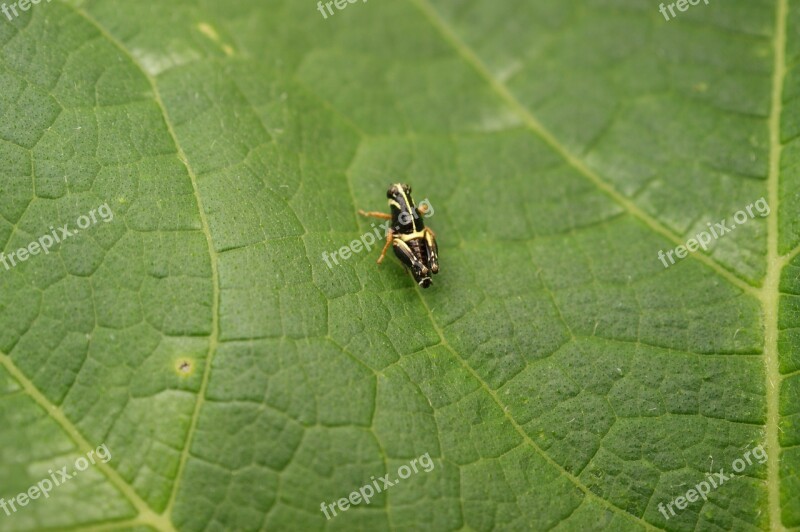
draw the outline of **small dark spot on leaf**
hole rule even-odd
[[[195,368],[195,364],[193,359],[187,358],[180,358],[175,361],[174,368],[177,373],[182,377],[186,377],[194,373]]]

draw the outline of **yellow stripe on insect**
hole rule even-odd
[[[394,233],[394,238],[399,238],[404,242],[408,242],[417,239],[424,238],[425,234],[424,231],[418,231],[406,234],[398,233]]]

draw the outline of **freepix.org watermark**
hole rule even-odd
[[[731,467],[734,472],[726,474],[724,468],[720,468],[719,472],[708,472],[707,479],[695,485],[693,489],[687,490],[684,495],[675,498],[667,504],[659,503],[658,508],[659,512],[668,520],[673,516],[677,515],[673,508],[673,504],[680,511],[685,509],[690,504],[697,501],[701,498],[706,502],[707,496],[713,489],[717,489],[724,483],[734,478],[736,474],[744,471],[748,466],[753,464],[751,457],[756,460],[759,464],[764,464],[769,458],[762,445],[760,445],[750,450],[746,451],[742,458],[737,458],[732,462]],[[670,515],[666,514],[669,509]]]
[[[681,12],[687,11],[690,6],[695,6],[700,4],[701,0],[676,0],[678,1],[666,5],[663,3],[660,4],[659,9],[660,13],[664,16],[667,21],[673,19],[678,15],[674,12],[676,7]],[[709,0],[702,0],[705,5],[709,5]],[[670,17],[667,13],[667,9],[672,16]]]
[[[722,236],[734,230],[738,225],[741,226],[756,216],[753,211],[754,207],[762,219],[770,214],[770,208],[763,196],[754,203],[747,205],[744,210],[737,211],[733,216],[734,223],[728,224],[726,218],[715,224],[707,223],[709,231],[702,231],[687,241],[685,245],[680,245],[673,249],[668,250],[666,253],[660,249],[658,253],[658,258],[666,268],[676,263],[673,253],[679,259],[685,258],[689,252],[694,252],[701,248],[705,251],[713,239],[718,239]],[[667,258],[670,260],[668,265]]]
[[[325,19],[329,18],[327,13],[326,15],[326,7],[328,12],[331,16],[335,15],[332,6],[335,6],[337,10],[341,11],[346,8],[350,4],[356,3],[359,0],[334,0],[325,2],[324,7],[322,1],[317,2],[317,8]],[[362,0],[364,4],[368,0]]]
[[[343,246],[338,250],[331,253],[323,252],[321,256],[330,270],[332,267],[330,259],[338,266],[337,253],[343,261],[348,259],[351,255],[359,253],[365,249],[369,251],[376,242],[383,242],[386,238],[386,236],[391,227],[392,221],[388,220],[376,227],[376,223],[372,223],[373,231],[365,233],[358,239],[351,241],[348,246]],[[434,215],[434,209],[427,197],[417,205],[417,209],[423,209],[425,219]],[[412,216],[406,213],[402,213],[399,218],[400,224],[407,224],[411,222]],[[416,218],[420,217],[416,209],[412,218]],[[382,236],[381,229],[383,230]]]
[[[50,232],[41,236],[24,247],[9,253],[0,252],[0,264],[8,271],[19,263],[27,261],[30,257],[43,253],[47,256],[53,247],[61,243],[65,240],[94,225],[100,220],[106,223],[113,220],[114,215],[107,203],[91,210],[88,214],[79,216],[76,221],[77,229],[70,229],[69,223],[59,227],[50,226]]]
[[[412,459],[408,465],[404,464],[398,468],[397,473],[399,479],[389,480],[390,474],[388,473],[384,476],[377,479],[373,476],[370,477],[372,482],[365,485],[349,494],[347,498],[342,498],[330,504],[322,502],[320,508],[328,520],[337,515],[336,508],[343,512],[348,510],[351,504],[358,505],[362,502],[369,505],[371,499],[375,494],[387,489],[399,483],[401,479],[406,479],[410,477],[413,469],[413,473],[419,473],[418,464],[427,473],[431,471],[436,467],[428,452],[425,454],[417,458]]]
[[[8,5],[4,2],[0,7],[0,11],[7,17],[10,22],[15,17],[19,16],[19,12],[17,11],[17,7],[23,11],[28,11],[31,7],[32,3],[34,5],[38,4],[43,0],[18,0],[18,2],[15,2]],[[52,0],[46,0],[48,3]]]
[[[25,491],[8,500],[0,497],[0,505],[6,516],[10,516],[21,508],[27,506],[31,501],[43,497],[47,499],[54,488],[62,485],[93,465],[97,463],[95,457],[106,463],[110,461],[112,457],[107,445],[103,444],[93,450],[90,450],[87,454],[76,459],[71,470],[67,465],[58,470],[48,470],[49,477],[43,479]]]

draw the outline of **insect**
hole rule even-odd
[[[411,195],[412,191],[410,185],[397,183],[391,185],[387,191],[388,204],[391,209],[391,214],[373,211],[367,212],[361,210],[357,211],[363,216],[391,220],[391,225],[386,234],[386,243],[376,263],[381,264],[390,245],[393,247],[395,254],[400,260],[411,272],[419,286],[426,288],[432,284],[431,274],[437,274],[439,270],[438,257],[438,249],[434,232],[430,229],[425,227],[421,215],[427,213],[427,208],[417,207]]]

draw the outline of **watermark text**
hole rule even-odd
[[[103,444],[93,450],[90,450],[87,454],[76,459],[73,465],[73,469],[69,471],[69,465],[57,470],[48,470],[49,477],[43,479],[24,492],[20,493],[8,500],[0,497],[0,508],[5,512],[6,516],[10,516],[21,508],[26,506],[33,500],[39,499],[40,497],[49,498],[52,490],[70,480],[86,469],[91,465],[96,464],[95,456],[105,463],[110,461],[112,457],[107,445]]]
[[[370,477],[372,482],[364,485],[360,488],[350,493],[347,498],[342,498],[334,502],[329,504],[322,502],[320,508],[328,520],[337,515],[336,509],[338,508],[341,512],[347,511],[351,505],[358,505],[362,503],[370,504],[370,500],[377,494],[399,483],[401,479],[406,479],[410,477],[413,469],[413,473],[419,473],[418,464],[426,473],[432,471],[435,467],[434,463],[428,453],[425,454],[417,458],[412,459],[408,465],[404,464],[398,468],[397,473],[398,479],[391,480],[389,473],[377,479],[373,476]]]
[[[701,248],[706,251],[713,239],[718,239],[722,236],[734,230],[738,225],[742,225],[746,223],[751,219],[755,217],[754,208],[762,218],[768,216],[770,212],[770,208],[763,196],[755,202],[746,206],[744,210],[737,211],[733,216],[734,223],[728,225],[728,221],[725,219],[713,224],[707,223],[708,231],[702,231],[686,241],[685,245],[680,245],[673,249],[668,250],[666,253],[660,249],[658,253],[658,258],[666,268],[676,263],[674,255],[679,259],[685,258],[689,252],[694,252]],[[666,262],[669,258],[669,264]]]
[[[0,252],[0,264],[8,271],[19,263],[27,261],[32,256],[39,255],[40,253],[49,254],[52,248],[67,239],[79,233],[81,229],[86,229],[98,222],[98,218],[106,223],[113,220],[114,215],[107,203],[90,211],[88,215],[81,215],[76,221],[77,229],[71,228],[69,224],[57,227],[50,226],[50,232],[43,235],[26,246],[9,253]]]

